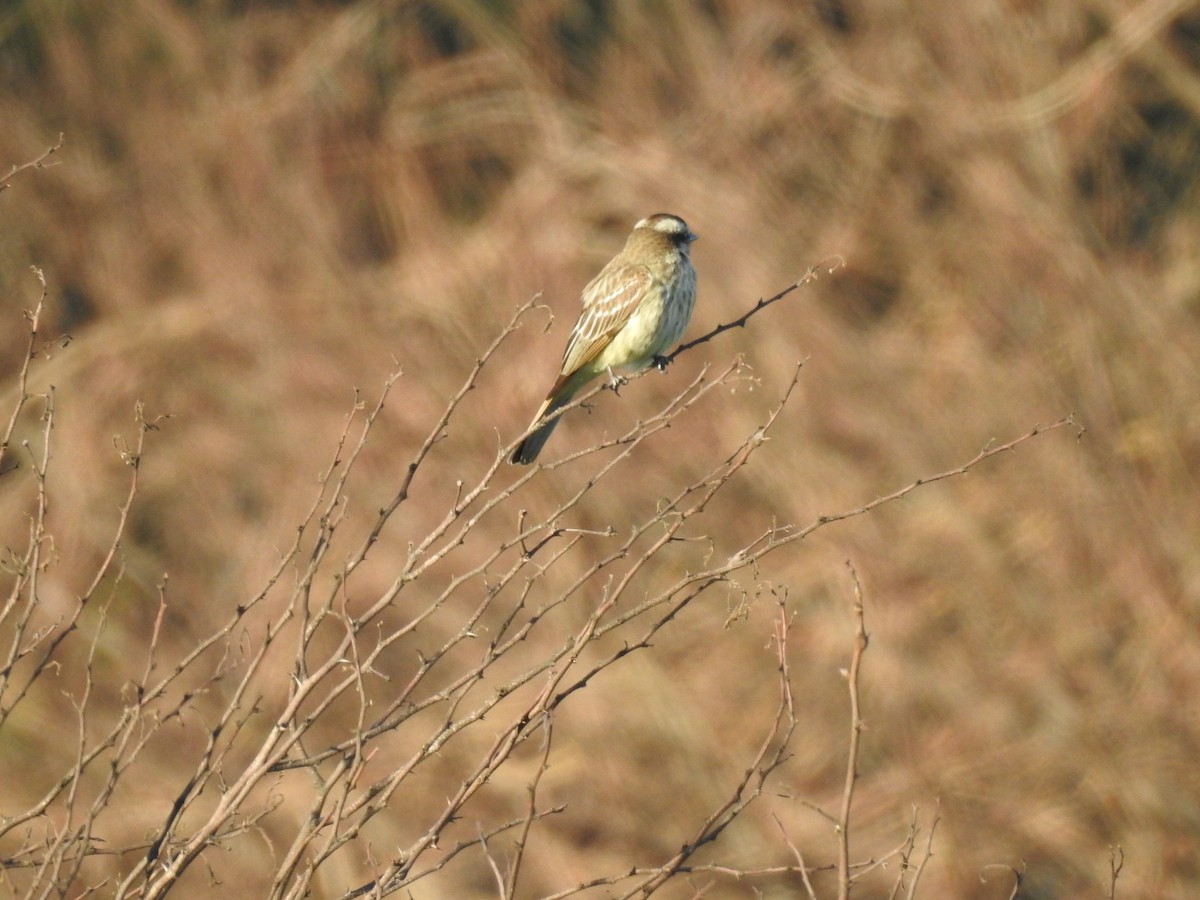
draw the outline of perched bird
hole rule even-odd
[[[637,222],[624,247],[582,291],[582,312],[571,333],[558,378],[529,427],[533,429],[515,450],[510,461],[515,464],[532,464],[561,418],[553,413],[570,403],[577,392],[598,375],[616,370],[641,371],[653,363],[665,366],[664,352],[680,339],[690,320],[696,292],[696,275],[689,256],[689,246],[697,237],[680,217],[660,212]]]

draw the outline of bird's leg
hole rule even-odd
[[[609,387],[613,392],[619,396],[619,389],[627,383],[628,379],[623,376],[616,374],[610,366],[607,371],[609,378]]]
[[[660,372],[665,374],[669,365],[672,361],[670,357],[662,355],[655,355],[651,361],[651,365]]]

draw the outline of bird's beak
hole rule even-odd
[[[689,231],[687,238],[689,244],[699,239],[699,235],[696,234]]]

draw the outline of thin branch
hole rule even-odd
[[[1119,875],[1123,868],[1125,857],[1122,847],[1119,845],[1110,848],[1110,876],[1106,891],[1106,896],[1107,900],[1116,900],[1116,888]]]
[[[9,188],[12,178],[21,172],[30,169],[40,169],[47,168],[52,164],[45,162],[49,157],[62,148],[64,141],[64,134],[60,133],[56,142],[36,158],[23,164],[13,165],[8,174],[0,178],[0,193]]]
[[[855,631],[853,648],[847,678],[850,701],[851,723],[847,761],[837,833],[838,839],[838,900],[848,900],[851,883],[849,867],[849,826],[853,793],[858,773],[859,744],[862,728],[859,698],[859,679],[862,657],[868,645],[868,637],[865,627],[864,605],[861,584],[852,562],[846,561],[854,584],[854,599]]]
[[[28,390],[28,377],[31,364],[36,355],[36,345],[40,320],[45,304],[47,293],[47,286],[44,274],[40,268],[35,266],[31,268],[40,285],[40,294],[33,308],[23,312],[29,323],[28,330],[29,335],[23,360],[17,375],[16,401],[3,435],[0,438],[0,475],[5,471],[5,459],[17,421],[29,397]]]
[[[915,869],[905,900],[915,900],[918,885],[927,864],[934,854],[932,849],[935,832],[941,816],[936,812],[930,826],[922,859]]]
[[[519,874],[530,832],[537,813],[536,801],[538,789],[543,777],[548,770],[553,736],[553,715],[547,715],[543,720],[543,744],[540,764],[528,788],[529,800],[525,820],[517,838],[514,856],[510,864],[507,877],[502,885],[504,897],[509,898],[515,896]]]
[[[1014,881],[1007,900],[1015,900],[1019,896],[1021,887],[1024,881],[1024,872],[1020,869],[1008,864],[1001,864],[997,863],[984,866],[980,873],[979,877],[981,885],[987,883],[986,872],[990,869],[1000,869],[1012,875]]]
[[[773,818],[782,838],[796,860],[798,869],[809,900],[817,900],[817,896],[802,854],[798,846],[791,840],[779,819],[772,813]]]
[[[830,274],[845,266],[845,260],[840,256],[833,256],[825,259],[810,267],[800,279],[767,299],[759,299],[756,304],[742,316],[727,323],[721,324],[698,338],[680,345],[666,357],[668,363],[692,348],[709,341],[727,331],[745,326],[749,319],[767,307],[782,299],[799,288],[816,280],[822,272]]]
[[[787,657],[787,644],[791,623],[784,596],[779,598],[779,608],[775,622],[774,640],[778,667],[779,698],[773,722],[765,734],[758,751],[728,799],[711,813],[686,844],[650,878],[645,880],[622,896],[627,898],[637,894],[646,898],[681,869],[686,861],[701,847],[716,840],[726,828],[755,800],[762,794],[767,779],[784,761],[797,723]]]

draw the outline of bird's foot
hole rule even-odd
[[[657,355],[652,358],[651,365],[661,373],[665,373],[668,367],[672,361],[670,357],[661,355]]]
[[[608,387],[619,396],[619,389],[628,383],[628,379],[616,373],[610,368],[608,369],[609,381]]]

